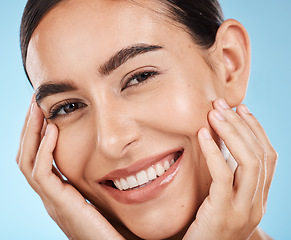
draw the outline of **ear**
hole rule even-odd
[[[250,72],[251,53],[250,48],[250,42],[248,34],[244,27],[240,23],[235,20],[230,19],[225,21],[218,30],[216,38],[216,42],[214,46],[215,57],[218,62],[218,68],[219,88],[218,95],[226,100],[230,107],[235,107],[239,105],[243,100],[245,96]]]

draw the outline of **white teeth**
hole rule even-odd
[[[170,164],[167,160],[164,164],[164,167],[165,171],[169,169],[170,168]]]
[[[120,182],[121,181],[115,180],[114,183],[116,187],[120,190],[123,190],[123,188]]]
[[[139,172],[134,176],[128,176],[128,177],[113,181],[116,187],[120,190],[125,190],[134,188],[145,184],[149,182],[150,181],[154,180],[162,175],[176,162],[173,158],[169,163],[169,161],[165,161],[163,165],[159,163],[154,166],[149,167],[147,170],[143,170]]]
[[[121,183],[123,190],[124,190],[128,189],[128,185],[126,180],[122,178],[121,177],[120,182]]]
[[[126,178],[129,189],[130,188],[138,187],[137,186],[139,185],[135,177],[134,176],[130,176]]]
[[[138,174],[136,174],[138,185],[142,185],[148,182],[149,180],[147,175],[145,171],[143,171],[139,172]]]
[[[156,167],[156,171],[158,176],[161,176],[165,171],[164,167],[160,164],[157,164]]]
[[[149,180],[153,180],[157,178],[157,175],[155,169],[152,167],[151,167],[147,169],[147,173],[148,177]]]

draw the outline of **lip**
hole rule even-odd
[[[139,160],[133,164],[126,168],[123,168],[112,171],[102,178],[97,181],[100,182],[107,180],[113,180],[132,175],[134,175],[140,171],[146,169],[160,161],[165,158],[169,155],[180,151],[182,152],[184,150],[181,148],[176,148],[178,149],[173,149],[156,155],[146,158]]]
[[[177,174],[181,164],[184,154],[184,149],[179,148],[179,149],[172,150],[156,155],[152,157],[141,160],[135,163],[127,168],[121,169],[116,170],[108,174],[104,177],[98,181],[101,187],[112,197],[117,201],[121,203],[128,204],[136,204],[144,202],[152,199],[161,193],[173,180]],[[117,189],[101,183],[106,180],[111,180],[119,178],[130,175],[133,175],[142,170],[153,165],[158,162],[163,160],[167,156],[176,152],[180,152],[182,153],[175,163],[161,176],[157,178],[148,184],[146,186],[128,191],[121,191]]]

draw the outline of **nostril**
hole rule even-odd
[[[130,142],[125,145],[122,151],[125,152],[123,151],[127,151],[128,148],[133,147],[135,146],[138,141],[136,139]]]

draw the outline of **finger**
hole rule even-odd
[[[58,132],[57,127],[53,124],[48,124],[45,134],[42,140],[38,150],[34,167],[32,175],[35,182],[39,185],[40,189],[44,190],[46,195],[54,196],[54,193],[58,191],[58,187],[62,186],[61,182],[62,182],[59,174],[55,174],[55,171],[53,165],[53,152],[56,146],[58,136]]]
[[[45,119],[44,118],[43,125],[41,132],[41,139],[44,137],[46,129],[47,129],[47,120]]]
[[[220,150],[210,134],[208,129],[202,128],[198,133],[198,138],[201,149],[204,156],[206,160],[208,168],[212,178],[212,182],[210,190],[210,199],[214,203],[220,206],[225,206],[232,198],[233,175],[230,169],[224,159]]]
[[[24,126],[21,133],[21,138],[23,138],[26,128],[28,121],[32,108],[32,106],[35,101],[35,94],[33,94],[31,98],[30,106],[25,118]]]
[[[226,118],[227,122],[233,126],[233,127],[238,133],[245,141],[245,142],[248,146],[260,159],[264,157],[264,148],[263,146],[257,138],[256,136],[246,122],[235,112],[231,109],[223,99],[216,99],[213,104],[214,108],[218,110]]]
[[[254,122],[246,121],[246,116],[242,116],[243,113],[239,111],[241,111],[240,106],[237,108],[237,112],[248,126],[260,142],[262,147],[264,152],[264,156],[261,160],[262,164],[260,175],[259,183],[256,191],[254,200],[250,215],[249,221],[252,226],[257,226],[260,222],[265,212],[264,203],[264,194],[266,187],[266,178],[267,172],[266,168],[267,154],[265,151],[265,147],[261,142],[261,138],[257,136],[257,131],[254,131],[254,125],[253,127]]]
[[[257,187],[261,168],[261,161],[249,146],[248,144],[248,140],[243,137],[237,130],[237,128],[246,127],[240,122],[231,123],[225,118],[230,118],[227,115],[233,114],[232,110],[228,107],[224,108],[218,110],[220,111],[215,110],[210,112],[209,117],[209,121],[211,125],[216,132],[224,141],[226,145],[235,159],[238,163],[238,167],[235,173],[235,187],[236,193],[234,201],[241,209],[251,209],[252,204]]]
[[[29,182],[30,182],[31,174],[33,167],[35,159],[36,154],[40,143],[40,132],[42,127],[43,121],[43,115],[41,111],[35,102],[32,105],[31,112],[29,117],[24,135],[22,140],[21,147],[21,152],[19,160],[19,165],[20,169],[23,173]]]
[[[268,194],[269,189],[273,178],[278,158],[278,154],[277,153],[271,144],[269,139],[266,133],[263,128],[259,122],[244,104],[241,105],[237,107],[237,112],[246,123],[247,123],[249,127],[254,133],[262,145],[266,153],[266,178],[264,190],[264,201],[266,201]]]
[[[264,193],[266,178],[266,161],[263,161],[262,164],[260,175],[259,183],[256,191],[252,207],[250,215],[250,220],[249,220],[252,226],[257,226],[260,222],[265,212],[264,201]]]
[[[26,129],[29,117],[31,112],[32,104],[34,102],[35,98],[35,94],[33,94],[31,100],[30,106],[28,111],[27,111],[25,119],[21,133],[20,138],[20,143],[18,151],[16,157],[16,161],[18,165],[19,161],[21,150],[21,143]]]
[[[263,192],[265,187],[265,183],[266,175],[265,168],[266,170],[265,161],[266,153],[264,147],[259,140],[254,132],[253,132],[248,123],[245,122],[243,118],[242,118],[237,114],[230,108],[227,106],[226,102],[221,99],[219,99],[214,102],[214,107],[224,114],[224,115],[228,122],[233,123],[233,125],[236,130],[242,137],[245,141],[248,146],[257,156],[261,163],[261,170],[259,174],[260,178],[259,179],[258,186],[255,193],[254,198],[254,202],[256,202],[256,206],[257,206],[261,205],[262,201]],[[260,213],[261,215],[261,210]]]

